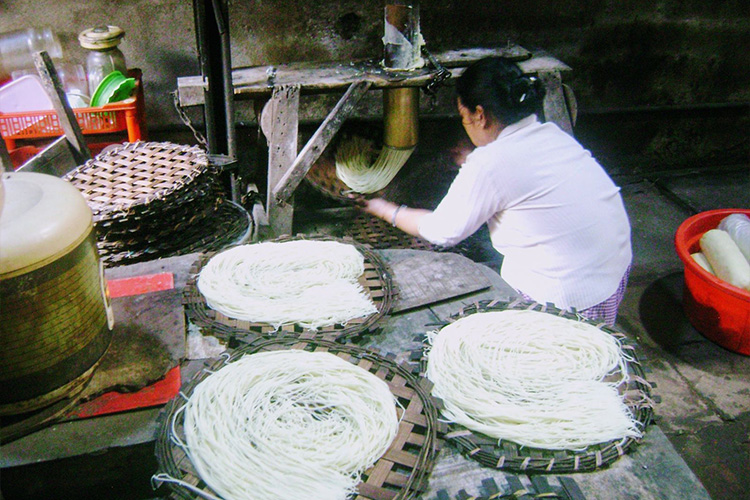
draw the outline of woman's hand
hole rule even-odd
[[[360,194],[352,193],[347,196],[353,201],[353,203],[363,211],[370,214],[383,219],[387,219],[389,214],[398,206],[382,198],[367,198]]]
[[[389,219],[398,206],[394,203],[388,201],[382,198],[373,198],[369,199],[363,199],[364,203],[361,206],[362,210],[370,214],[385,220]]]

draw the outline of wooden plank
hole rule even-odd
[[[569,134],[573,136],[573,127],[571,118],[567,107],[560,73],[556,71],[545,71],[537,73],[546,90],[545,96],[543,102],[544,117],[545,121],[556,123],[562,129]]]
[[[286,202],[328,145],[346,119],[351,115],[357,104],[371,86],[371,82],[361,81],[351,84],[345,93],[318,128],[289,168],[274,188],[272,193],[277,202]]]
[[[437,72],[434,68],[424,68],[408,71],[394,71],[384,69],[378,60],[372,59],[364,61],[324,62],[308,62],[283,64],[271,66],[267,65],[233,69],[232,75],[235,97],[253,99],[269,96],[274,86],[295,84],[300,86],[303,93],[320,93],[344,88],[356,82],[364,80],[371,82],[373,87],[377,89],[410,86],[425,86]],[[545,55],[538,57],[529,53],[525,48],[515,45],[509,45],[501,48],[471,48],[455,50],[434,54],[436,60],[451,71],[453,77],[459,76],[465,67],[475,61],[488,56],[506,56],[516,59],[524,59],[521,67],[529,72],[548,71],[563,71],[571,69],[560,61]],[[178,96],[180,106],[204,105],[203,96],[206,83],[201,76],[178,77]]]
[[[462,256],[451,253],[426,253],[416,253],[408,258],[390,264],[399,293],[392,309],[393,313],[400,312],[464,295],[490,287],[491,282],[476,264]]]
[[[63,88],[56,70],[48,53],[43,51],[32,54],[34,62],[44,87],[52,102],[60,124],[68,141],[71,145],[73,153],[78,165],[82,164],[91,158],[91,154],[87,145],[80,127],[64,93]]]
[[[267,105],[270,116],[269,156],[268,171],[267,198],[266,212],[268,216],[269,225],[268,230],[271,238],[292,233],[293,200],[288,198],[288,203],[279,203],[272,195],[272,190],[284,176],[297,156],[299,103],[300,85],[283,85],[275,87],[271,99]]]
[[[434,55],[435,59],[443,66],[447,68],[465,67],[473,62],[486,57],[497,57],[499,56],[521,61],[533,57],[532,53],[521,46],[508,44],[506,47],[498,48],[469,48],[450,50],[439,53]]]

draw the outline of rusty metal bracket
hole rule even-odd
[[[451,72],[442,65],[427,49],[423,47],[422,52],[429,62],[431,66],[435,68],[437,72],[427,84],[424,88],[425,93],[431,96],[435,95],[444,82],[452,76]]]

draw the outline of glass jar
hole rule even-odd
[[[116,26],[98,26],[79,33],[79,41],[81,46],[89,51],[86,61],[86,67],[89,95],[93,96],[95,91],[103,79],[113,71],[119,71],[127,77],[127,67],[124,54],[119,50],[118,46],[125,34],[123,30]]]
[[[39,51],[46,51],[52,59],[58,59],[62,57],[62,48],[57,37],[50,28],[28,28],[4,33],[0,33],[0,81],[9,78],[14,70],[35,69],[33,54]]]

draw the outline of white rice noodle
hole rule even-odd
[[[367,316],[377,312],[376,306],[358,281],[364,270],[364,257],[354,246],[333,241],[294,240],[287,242],[268,242],[235,247],[213,256],[201,271],[197,283],[199,291],[205,298],[209,307],[231,318],[274,325],[278,329],[281,325],[296,323],[307,328],[314,329],[339,323],[343,324],[352,319]]]
[[[637,424],[617,388],[628,381],[626,359],[616,338],[591,325],[544,313],[526,310],[509,310],[469,315],[429,335],[427,377],[434,383],[433,394],[444,401],[443,418],[500,440],[508,440],[526,446],[547,449],[583,449],[590,445],[642,435]]]
[[[375,151],[372,141],[354,135],[351,139],[342,142],[337,149],[335,156],[336,170],[337,177],[353,191],[359,193],[368,194],[376,192],[384,188],[390,183],[406,162],[416,148],[395,148],[384,144],[375,162],[372,161]]]
[[[173,438],[186,452],[199,475],[223,500],[283,500],[314,497],[323,500],[344,500],[355,491],[363,471],[372,466],[388,449],[398,430],[396,402],[387,384],[373,374],[330,353],[288,350],[263,352],[245,356],[210,375],[198,384],[187,402],[177,413],[173,422]],[[184,412],[184,442],[175,431],[175,423]],[[185,482],[161,474],[154,479],[182,484]]]

